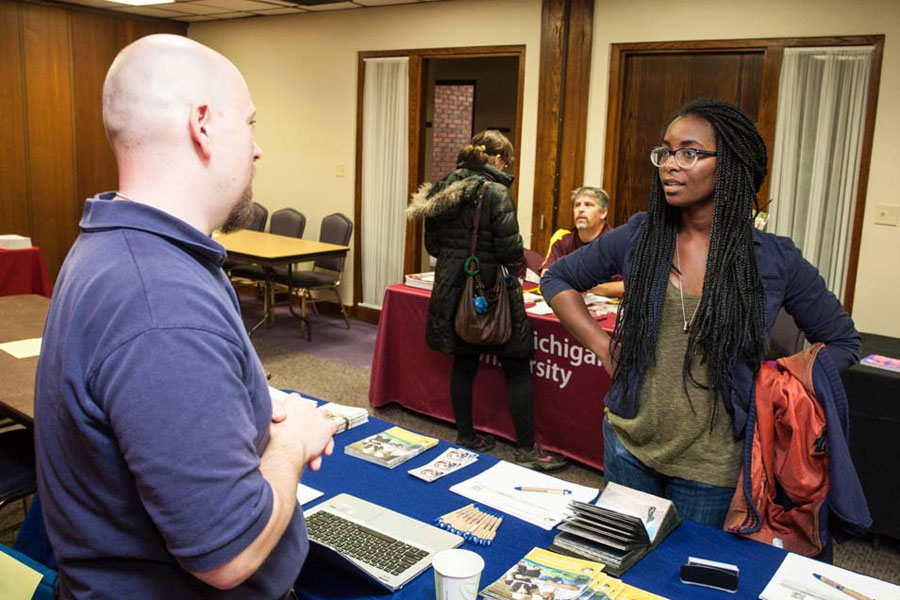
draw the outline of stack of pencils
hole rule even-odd
[[[437,526],[456,534],[460,535],[466,540],[479,545],[490,545],[494,538],[503,518],[499,516],[491,514],[480,509],[473,504],[466,506],[439,517],[435,521]]]

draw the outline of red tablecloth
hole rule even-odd
[[[28,294],[38,294],[50,298],[52,290],[44,261],[38,247],[27,248],[14,250],[0,249],[0,296]]]
[[[532,365],[536,441],[545,449],[563,454],[583,463],[599,468],[603,465],[602,421],[605,396],[610,384],[610,378],[594,356],[573,339],[554,316],[530,316],[535,335],[536,350]],[[387,287],[382,309],[373,360],[369,397],[370,405],[377,407],[396,402],[412,411],[453,422],[454,418],[449,396],[449,380],[453,358],[429,349],[425,340],[425,323],[430,292],[401,285]],[[476,378],[473,395],[474,422],[476,429],[487,431],[511,440],[516,439],[507,404],[505,377],[494,356],[484,355]],[[600,320],[602,326],[611,332],[614,322],[614,314]]]

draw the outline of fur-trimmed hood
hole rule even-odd
[[[423,183],[412,196],[410,203],[406,210],[406,217],[411,220],[434,217],[454,211],[467,197],[474,197],[477,188],[485,181],[496,182],[508,188],[513,180],[512,176],[491,167],[466,165],[459,168],[437,183]]]
[[[417,191],[412,196],[412,200],[406,211],[407,219],[416,219],[436,216],[448,212],[459,205],[465,196],[466,192],[474,183],[476,184],[484,179],[475,176],[456,181],[432,193],[436,186],[427,182],[421,185]]]

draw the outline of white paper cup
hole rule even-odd
[[[476,600],[478,592],[480,577],[484,567],[484,561],[482,557],[474,552],[462,549],[449,549],[440,552],[434,556],[432,563],[434,570],[435,580],[436,600]]]

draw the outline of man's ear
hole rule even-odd
[[[608,210],[609,209],[604,209],[600,211],[600,215],[601,219],[605,220],[607,218]]]
[[[197,151],[204,160],[208,160],[211,156],[210,129],[211,110],[207,104],[192,105],[189,122],[189,128],[192,141]]]

